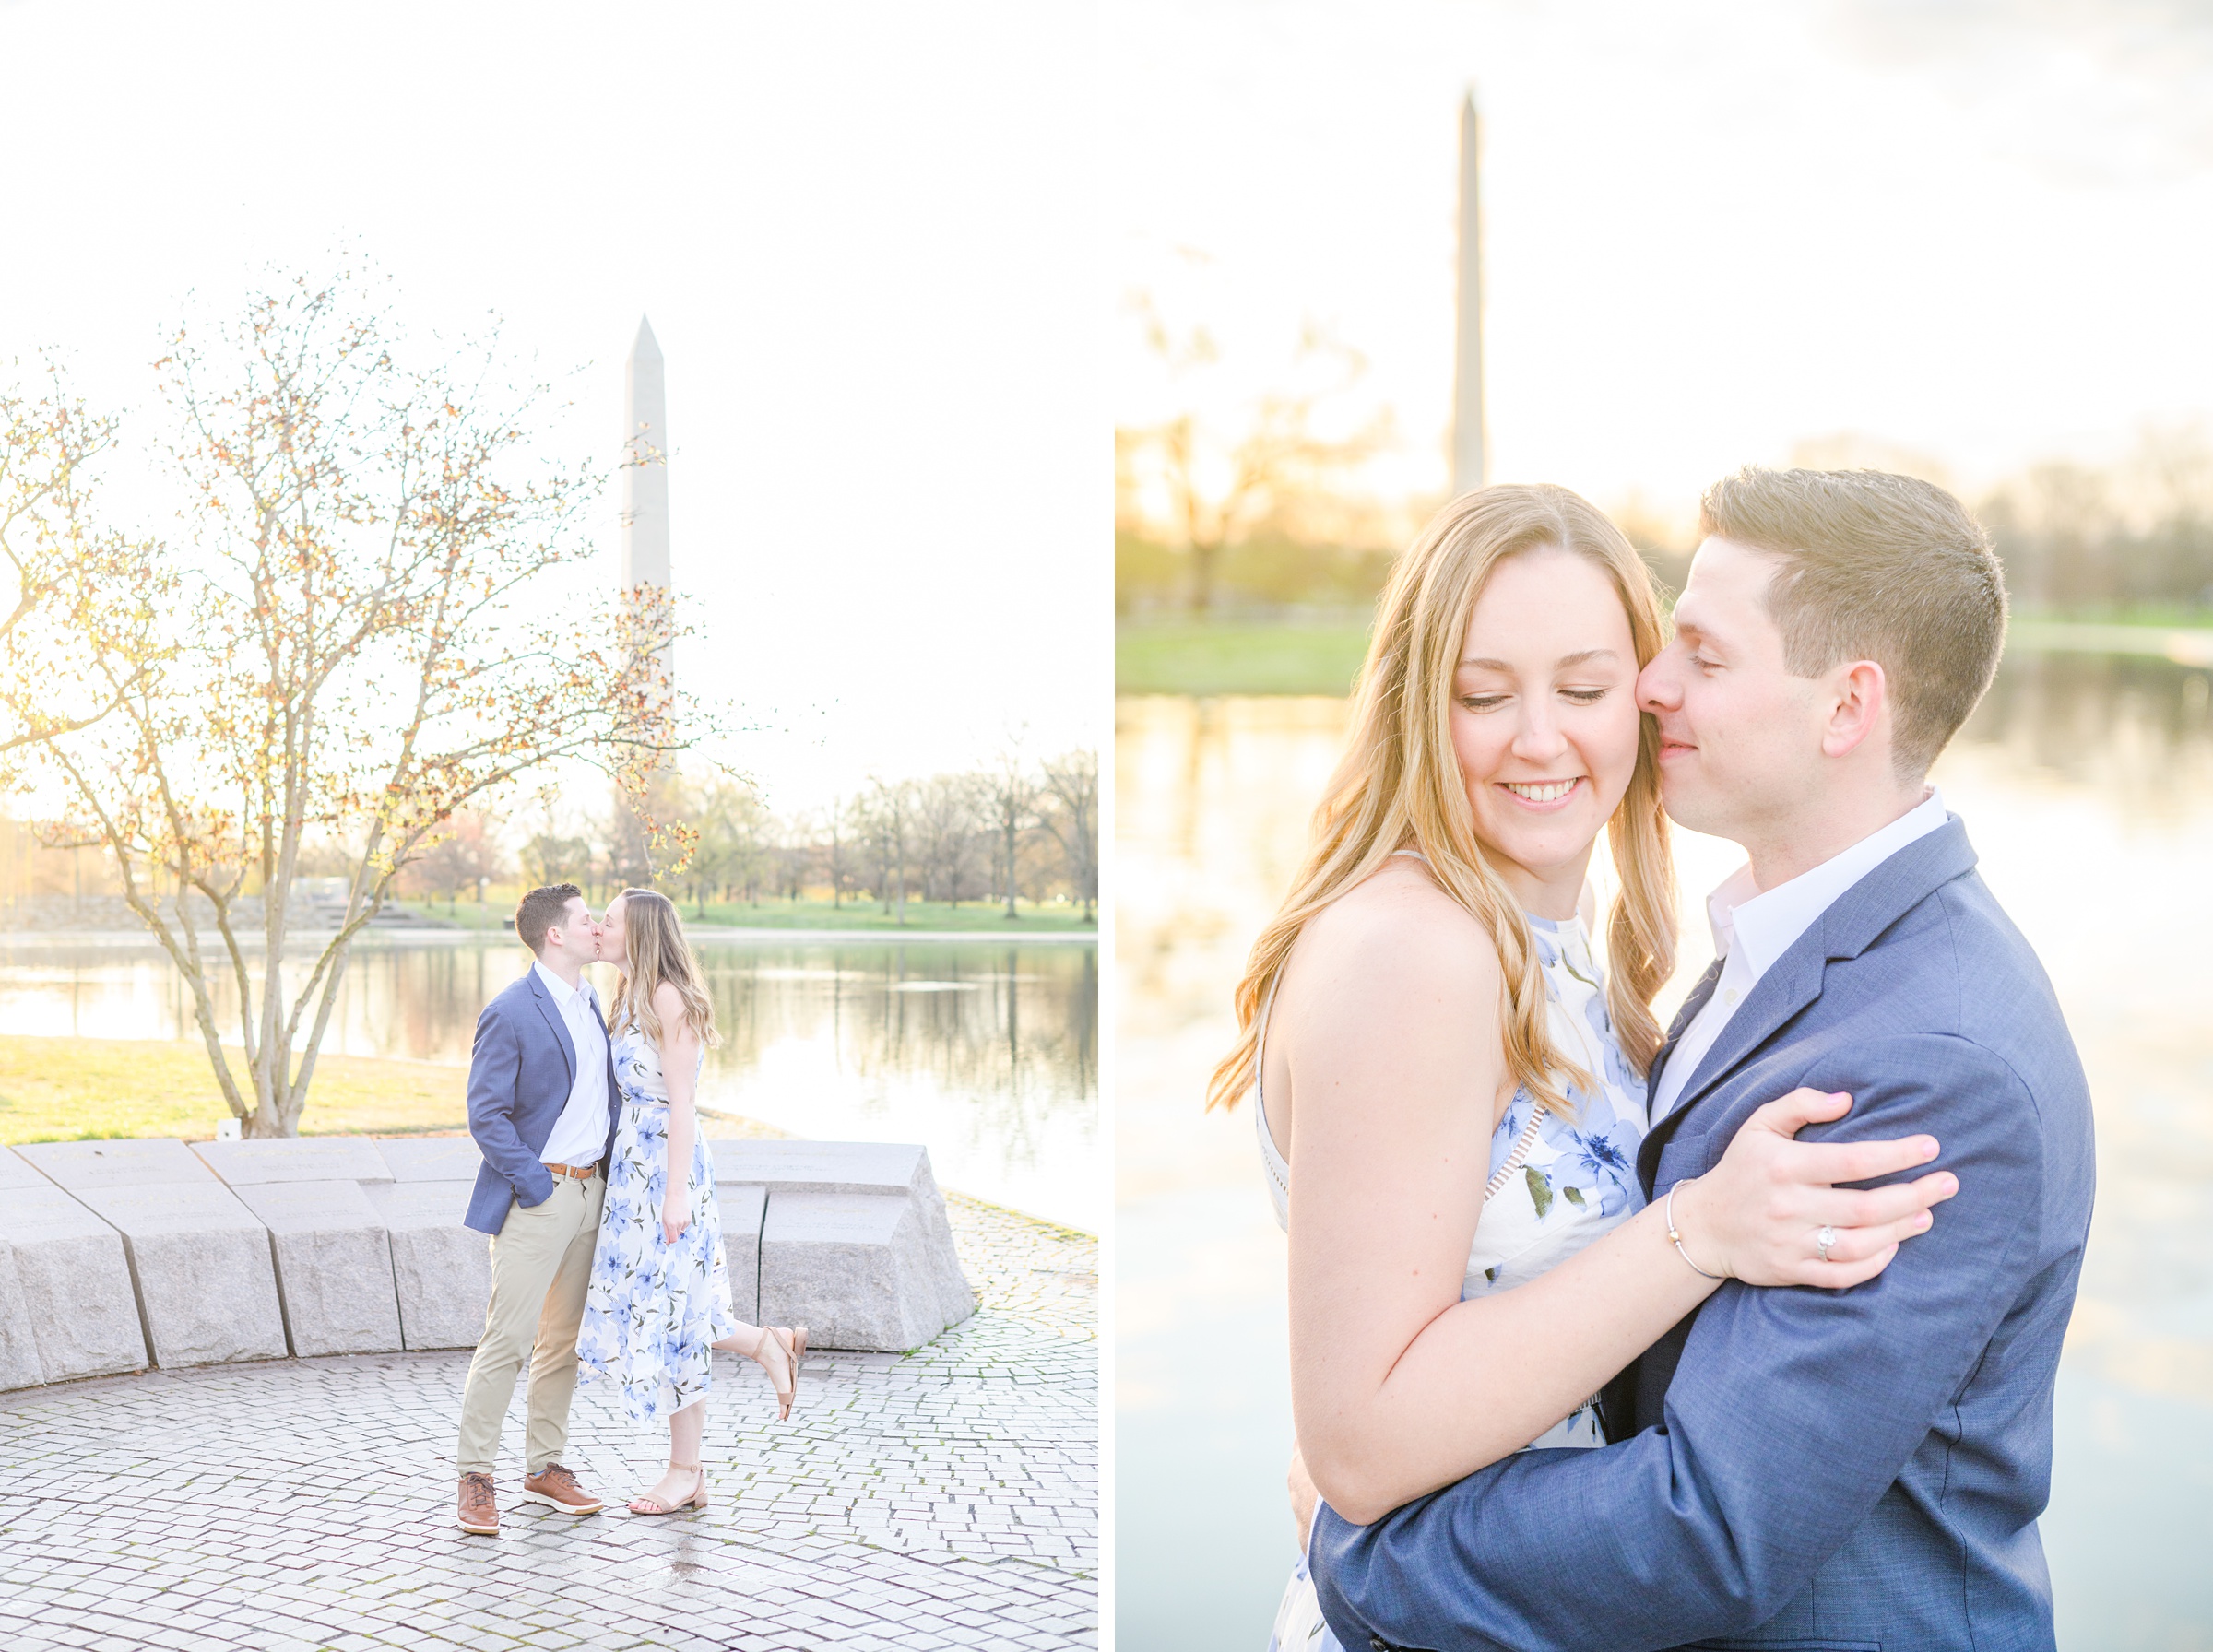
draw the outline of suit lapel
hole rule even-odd
[[[1766,972],[1734,1014],[1688,1080],[1669,1115],[1651,1128],[1639,1150],[1639,1169],[1649,1199],[1653,1190],[1660,1156],[1695,1104],[1819,996],[1828,961],[1856,957],[1911,909],[1947,882],[1971,870],[1976,858],[1956,815],[1945,825],[1899,849],[1844,892]],[[1687,1001],[1663,1054],[1670,1053],[1694,1013]],[[1709,997],[1719,973],[1718,963],[1703,985]],[[1655,1059],[1651,1090],[1656,1092],[1662,1063]]]
[[[1639,1150],[1639,1167],[1650,1198],[1662,1151],[1698,1100],[1819,995],[1825,962],[1817,924],[1771,966],[1735,1009],[1686,1082],[1669,1114],[1651,1129]]]
[[[527,977],[531,991],[539,1011],[553,1032],[565,1061],[571,1086],[574,1085],[577,1068],[577,1057],[571,1036],[558,1009],[551,1000],[550,994],[534,968]]]

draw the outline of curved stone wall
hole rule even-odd
[[[189,1144],[172,1139],[82,1141],[0,1148],[0,1390],[139,1369],[282,1357],[473,1347],[491,1281],[487,1239],[460,1225],[480,1157],[467,1138],[328,1138]],[[814,1346],[899,1351],[920,1346],[975,1311],[926,1150],[921,1146],[779,1140],[710,1140],[737,1312],[756,1323],[808,1323]]]

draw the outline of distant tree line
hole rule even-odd
[[[1080,749],[1037,763],[1011,755],[974,771],[914,779],[871,781],[864,790],[811,810],[777,814],[744,782],[727,775],[659,781],[655,811],[684,820],[698,835],[682,867],[657,874],[633,817],[615,803],[596,819],[498,820],[483,813],[458,818],[454,830],[410,867],[402,889],[415,896],[450,902],[495,883],[579,881],[595,900],[629,886],[657,885],[698,913],[711,904],[819,899],[834,903],[873,903],[896,916],[909,901],[1004,903],[1065,898],[1095,917],[1098,886],[1098,764],[1095,751]]]
[[[2131,462],[2105,469],[2058,461],[2035,466],[1981,501],[1978,513],[1994,535],[2016,607],[2025,611],[2095,612],[2149,608],[2213,608],[2213,454],[2190,439],[2151,437]]]
[[[1306,608],[1361,611],[1375,601],[1399,553],[1445,501],[1445,494],[1379,490],[1371,462],[1393,449],[1394,432],[1383,415],[1327,441],[1315,433],[1356,377],[1356,355],[1311,337],[1302,359],[1355,361],[1355,371],[1256,400],[1241,424],[1216,428],[1195,412],[1116,431],[1116,614],[1120,615],[1284,615]],[[1993,535],[2018,613],[2092,617],[2136,610],[2213,609],[2213,437],[2198,427],[2146,430],[2131,453],[2107,466],[2057,459],[2032,466],[1984,492],[1963,494]],[[1695,502],[1667,512],[1634,497],[1603,502],[1669,590],[1679,592],[1697,540]],[[1790,461],[1816,468],[1901,470],[1958,490],[1940,461],[1862,436],[1841,433],[1801,442]],[[1203,328],[1185,338],[1142,300],[1134,310],[1169,383],[1183,383],[1218,360]]]

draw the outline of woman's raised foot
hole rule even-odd
[[[755,1357],[769,1377],[779,1404],[779,1421],[788,1420],[796,1394],[796,1382],[806,1346],[806,1328],[765,1328]]]

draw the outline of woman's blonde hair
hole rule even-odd
[[[633,888],[623,891],[626,966],[618,980],[610,1023],[615,1030],[635,1029],[658,1047],[663,1042],[664,1030],[652,1000],[664,982],[676,989],[683,1004],[683,1020],[706,1048],[719,1044],[712,1005],[703,984],[703,973],[683,934],[680,917],[673,903],[657,891]]]
[[[1313,816],[1311,847],[1286,900],[1255,943],[1235,997],[1240,1037],[1211,1076],[1206,1105],[1232,1107],[1255,1080],[1260,1013],[1306,923],[1332,900],[1378,871],[1396,849],[1418,848],[1438,885],[1491,934],[1501,966],[1506,1064],[1517,1083],[1555,1112],[1569,1113],[1566,1082],[1591,1089],[1591,1077],[1550,1044],[1543,970],[1524,914],[1473,832],[1473,812],[1450,738],[1454,678],[1470,618],[1491,574],[1508,558],[1550,547],[1589,559],[1608,575],[1622,600],[1640,668],[1663,645],[1661,615],[1648,570],[1626,538],[1600,511],[1563,487],[1495,486],[1459,497],[1443,509],[1396,566],[1379,602],[1371,644],[1355,684],[1348,747]],[[1663,1041],[1650,1001],[1675,967],[1675,880],[1658,783],[1656,726],[1641,716],[1637,765],[1607,831],[1621,885],[1608,928],[1607,1008],[1625,1056],[1641,1074]]]

